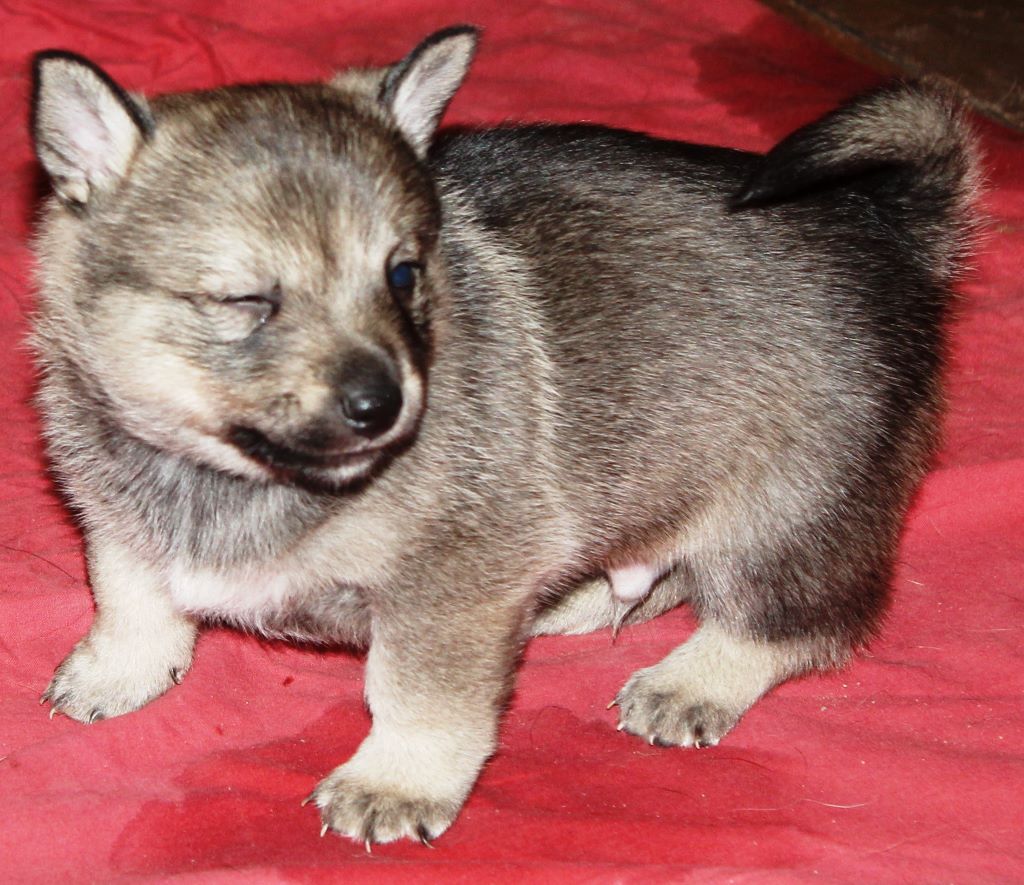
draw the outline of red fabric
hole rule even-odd
[[[1024,283],[1024,143],[1004,130],[980,123],[988,158],[992,222],[954,327],[947,443],[908,520],[889,626],[868,654],[844,672],[787,684],[757,705],[719,748],[699,751],[654,748],[615,730],[616,715],[604,706],[634,668],[652,663],[681,640],[692,624],[683,610],[629,631],[612,647],[608,634],[535,640],[526,653],[498,751],[454,827],[431,850],[409,843],[364,849],[339,837],[318,838],[317,811],[298,802],[324,774],[354,751],[369,725],[361,703],[361,661],[345,652],[319,654],[220,630],[202,636],[193,670],[182,685],[138,713],[85,727],[36,704],[54,668],[93,617],[79,535],[44,477],[37,422],[28,403],[33,375],[22,342],[32,302],[28,240],[39,182],[26,133],[29,53],[49,46],[91,55],[130,88],[158,91],[251,79],[324,77],[335,65],[396,59],[430,30],[464,20],[487,29],[474,70],[451,110],[448,121],[591,120],[687,139],[760,149],[876,78],[749,0],[683,4],[666,0],[563,0],[559,2],[356,0],[122,0],[94,3],[10,0],[0,6],[0,321],[4,430],[0,445],[0,879],[49,881],[181,876],[204,882],[334,879],[528,881],[1001,881],[1024,880],[1024,722],[1021,638],[1024,625]]]

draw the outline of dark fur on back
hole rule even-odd
[[[648,539],[708,511],[731,485],[747,511],[771,523],[759,479],[791,469],[819,478],[831,501],[798,521],[807,544],[785,536],[786,521],[776,524],[770,551],[733,544],[735,585],[745,587],[742,616],[751,632],[771,640],[818,634],[827,622],[848,641],[866,640],[882,608],[903,507],[929,459],[934,441],[943,330],[951,277],[968,241],[973,159],[955,108],[933,94],[913,87],[887,89],[786,140],[766,158],[727,149],[688,145],[588,126],[512,128],[454,135],[441,141],[433,156],[443,183],[472,205],[482,225],[515,247],[538,279],[536,304],[553,336],[547,343],[559,370],[559,437],[566,495],[574,513],[593,509],[593,521],[606,531],[593,538],[593,558],[602,562],[625,540],[612,529],[621,506],[624,532]],[[858,106],[932,114],[927,155],[916,156],[914,143],[834,169],[827,141],[857,120]],[[711,583],[698,581],[694,602],[700,612],[736,620],[732,601],[719,599]],[[639,515],[630,507],[653,499],[662,505]],[[663,488],[687,490],[664,501]],[[817,586],[820,574],[831,576],[828,589]],[[750,463],[736,464],[739,449]]]

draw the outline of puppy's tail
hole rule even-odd
[[[972,246],[978,218],[975,208],[981,184],[980,160],[976,140],[967,123],[961,105],[945,90],[931,83],[897,83],[858,98],[825,117],[793,133],[770,151],[729,205],[734,210],[775,204],[844,186],[869,195],[893,233],[942,280],[954,275]]]

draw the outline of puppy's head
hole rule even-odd
[[[424,406],[431,337],[431,307],[445,281],[437,250],[440,219],[436,195],[422,161],[436,125],[467,70],[475,45],[475,32],[461,27],[436,34],[391,68],[342,76],[329,85],[255,85],[144,100],[126,93],[92,63],[65,53],[43,53],[36,61],[34,131],[38,156],[52,181],[56,198],[47,213],[39,243],[44,316],[38,337],[43,360],[72,366],[124,430],[166,451],[247,477],[292,479],[336,487],[362,478],[414,437]]]

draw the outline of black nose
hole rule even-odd
[[[340,389],[340,402],[345,421],[352,431],[361,436],[372,437],[381,435],[393,426],[402,409],[402,395],[400,387],[389,375],[378,374],[370,377],[357,377],[349,379]]]

